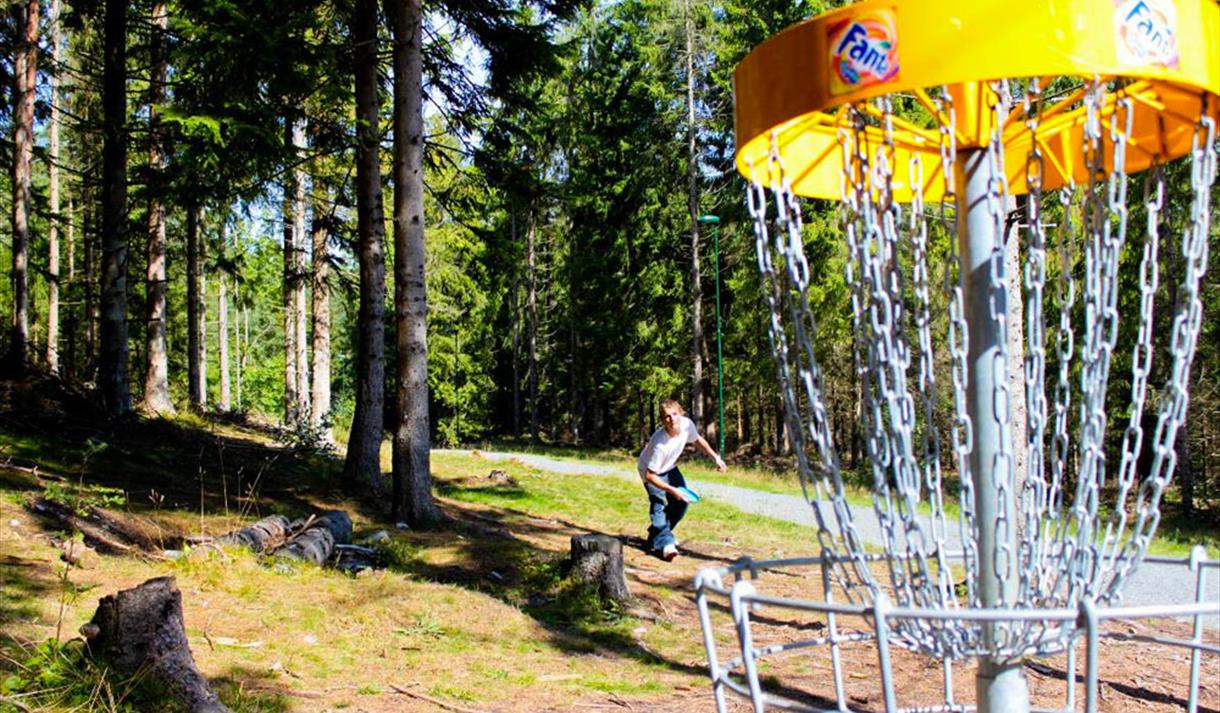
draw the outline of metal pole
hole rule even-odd
[[[721,320],[719,252],[718,248],[719,226],[718,222],[713,224],[714,249],[716,278],[715,283],[716,307],[717,341],[719,425],[719,452],[723,458],[725,447],[725,423],[723,367],[722,332]]]
[[[959,151],[955,168],[958,187],[958,238],[965,312],[969,341],[968,356],[967,409],[972,422],[974,446],[969,462],[974,477],[976,537],[978,556],[977,593],[984,608],[1014,607],[1018,593],[1016,525],[1016,499],[1012,469],[1012,432],[1008,423],[1010,402],[1021,395],[1003,395],[1007,388],[1007,356],[1001,326],[1008,312],[1003,259],[993,259],[1003,253],[1003,204],[992,189],[1003,179],[986,148]],[[1026,713],[1029,709],[1028,689],[1021,662],[983,657],[975,680],[978,713]],[[983,640],[993,652],[1003,642],[1006,623],[986,624]]]
[[[725,432],[723,368],[722,331],[720,299],[720,275],[718,242],[720,217],[710,214],[705,214],[698,217],[698,222],[712,226],[714,243],[715,285],[716,307],[717,341],[718,395],[719,424],[718,433],[718,448],[719,452],[723,457],[725,445]]]

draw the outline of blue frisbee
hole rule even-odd
[[[690,487],[683,486],[676,488],[684,497],[689,504],[700,502],[701,496]]]

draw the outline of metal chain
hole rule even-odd
[[[1208,115],[1216,109],[1204,104],[1192,138],[1192,160],[1191,183],[1193,195],[1188,222],[1183,231],[1182,246],[1185,268],[1171,334],[1172,365],[1168,382],[1162,393],[1153,440],[1154,457],[1150,472],[1142,484],[1135,505],[1137,516],[1130,539],[1124,545],[1119,569],[1102,595],[1107,600],[1118,598],[1124,580],[1142,559],[1159,520],[1160,499],[1172,478],[1176,461],[1176,453],[1173,447],[1177,433],[1184,420],[1189,399],[1188,381],[1202,320],[1202,303],[1199,286],[1207,267],[1211,188],[1215,181],[1217,171],[1216,122]]]
[[[1140,237],[1138,328],[1132,354],[1131,393],[1116,468],[1106,464],[1106,390],[1119,327],[1120,260],[1127,237],[1127,159],[1135,107],[1132,99],[1095,78],[1083,93],[1085,182],[1080,205],[1070,175],[1051,205],[1043,205],[1049,158],[1041,138],[1042,84],[1037,78],[1018,85],[1030,147],[1024,166],[1027,193],[1022,295],[1009,293],[1004,252],[1008,203],[1004,134],[1009,83],[995,83],[985,157],[991,177],[984,200],[997,238],[987,259],[987,303],[1000,346],[990,365],[995,419],[1003,436],[984,482],[969,468],[975,429],[967,409],[968,343],[961,257],[950,234],[945,283],[947,367],[953,384],[952,448],[960,485],[960,515],[956,523],[967,593],[961,598],[954,584],[953,534],[946,518],[942,453],[937,426],[938,382],[930,273],[929,225],[921,192],[925,184],[923,155],[896,146],[893,107],[888,98],[841,109],[837,127],[841,169],[840,223],[846,243],[845,278],[852,306],[853,366],[861,395],[861,421],[873,484],[873,505],[886,551],[887,585],[872,572],[846,493],[815,344],[817,325],[810,303],[811,274],[803,240],[804,218],[781,158],[776,134],[765,166],[752,171],[747,196],[779,385],[805,495],[813,507],[829,578],[853,604],[870,600],[883,590],[901,605],[941,610],[978,605],[979,554],[973,533],[993,523],[977,523],[974,488],[993,488],[1000,502],[1008,502],[1020,482],[1019,512],[998,508],[991,576],[1020,578],[1015,601],[1001,590],[999,606],[1025,608],[1074,606],[1085,595],[1112,602],[1148,547],[1175,464],[1174,442],[1186,413],[1189,372],[1202,322],[1200,281],[1206,267],[1211,187],[1216,177],[1216,128],[1205,106],[1193,136],[1192,202],[1181,245],[1185,266],[1171,332],[1169,377],[1159,395],[1147,393],[1152,366],[1161,218],[1167,208],[1164,173],[1155,166],[1144,187],[1143,207],[1147,224]],[[994,637],[982,637],[982,626],[933,618],[916,618],[892,623],[905,647],[951,657],[1059,652],[1072,641],[1073,627],[1000,622]],[[942,185],[939,226],[948,233],[956,210],[956,128],[952,95],[944,88],[934,98]],[[1011,446],[1008,359],[1022,358],[1027,426],[1025,473],[1017,473]],[[905,216],[894,192],[900,170],[912,189],[910,213]],[[1025,328],[1025,355],[1008,354],[1009,329]],[[1008,325],[1008,299],[1024,299],[1025,324]],[[1150,436],[1154,463],[1142,483],[1137,463]],[[1141,412],[1150,400],[1158,405],[1156,429],[1147,434]],[[1101,494],[1112,488],[1118,496],[1104,523],[1099,520]],[[1054,252],[1048,245],[1048,213],[1061,213]],[[1018,526],[1024,530],[1014,551],[1011,544]],[[1072,324],[1081,316],[1079,345]],[[925,495],[932,512],[920,514]],[[1054,346],[1046,328],[1054,320]],[[1078,230],[1084,249],[1074,247]]]

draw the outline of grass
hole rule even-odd
[[[92,614],[100,597],[156,576],[173,575],[182,593],[186,633],[197,662],[228,706],[242,713],[325,709],[401,710],[408,699],[398,688],[457,705],[506,711],[622,699],[662,700],[676,690],[703,688],[702,647],[687,590],[695,571],[709,562],[689,558],[676,567],[628,547],[632,586],[652,612],[645,618],[606,603],[565,576],[569,536],[585,532],[643,534],[644,504],[638,485],[624,480],[549,474],[516,464],[495,464],[512,479],[506,485],[488,481],[489,462],[470,456],[438,454],[434,460],[437,494],[453,522],[437,532],[398,531],[376,513],[343,496],[336,463],[277,449],[253,430],[231,425],[199,431],[191,421],[166,420],[126,426],[114,443],[91,454],[83,440],[63,441],[52,428],[12,435],[0,422],[0,449],[41,465],[39,471],[0,468],[0,522],[19,523],[0,530],[0,679],[23,708],[0,701],[0,712],[68,710],[73,696],[120,690],[122,679],[103,685],[95,670],[57,699],[60,686],[21,673],[32,649],[62,634],[63,648]],[[189,549],[177,560],[102,555],[89,569],[69,568],[59,561],[53,532],[23,507],[29,498],[47,495],[74,504],[107,507],[158,533],[168,549],[184,534],[223,532],[256,515],[280,511],[294,516],[339,506],[354,516],[358,538],[384,528],[391,538],[380,547],[391,568],[359,577],[319,568],[265,560],[240,550]],[[684,525],[685,540],[695,550],[750,546],[772,557],[802,535],[797,527],[777,521],[742,529],[739,512],[710,502]],[[134,689],[86,709],[124,711]],[[49,660],[26,667],[41,674],[63,664]],[[130,710],[169,709],[143,700]],[[725,534],[747,528],[749,535],[726,538]],[[179,479],[165,478],[167,461]]]
[[[690,590],[692,577],[701,567],[723,565],[744,551],[760,559],[810,554],[815,539],[808,528],[745,513],[709,500],[692,510],[680,531],[688,556],[666,564],[629,545],[624,548],[630,586],[640,599],[639,610],[610,605],[565,576],[569,537],[586,531],[640,537],[646,522],[641,486],[629,479],[565,475],[459,453],[434,454],[435,490],[451,522],[438,531],[397,530],[375,510],[345,496],[337,459],[279,448],[253,427],[188,418],[88,428],[34,420],[23,431],[0,419],[0,447],[20,468],[0,468],[0,524],[0,555],[0,712],[66,710],[84,695],[92,710],[168,710],[152,691],[82,661],[74,632],[91,617],[100,597],[160,575],[173,575],[182,592],[186,632],[197,662],[228,706],[241,713],[326,710],[398,711],[429,698],[460,707],[507,712],[629,703],[638,710],[663,707],[676,692],[705,691],[704,655]],[[296,516],[333,507],[352,513],[358,539],[384,529],[389,540],[377,546],[388,569],[355,577],[331,570],[264,559],[243,551],[181,547],[181,535],[225,532],[255,516],[277,511]],[[186,550],[181,558],[102,556],[88,568],[67,567],[53,541],[60,536],[24,508],[28,498],[40,495],[111,508],[154,532],[166,546]],[[694,463],[687,470],[691,478],[793,493],[799,488],[764,470],[734,468],[724,477]],[[631,470],[634,459],[603,452],[596,457]],[[506,479],[487,477],[492,469],[506,471]]]

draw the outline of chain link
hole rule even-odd
[[[991,577],[1020,579],[1015,600],[1002,588],[999,607],[1072,607],[1087,595],[1107,604],[1120,598],[1122,583],[1142,558],[1159,518],[1160,501],[1175,469],[1174,444],[1188,404],[1188,379],[1202,320],[1200,282],[1207,263],[1210,193],[1216,174],[1216,128],[1205,106],[1193,135],[1192,200],[1180,247],[1185,266],[1173,315],[1167,380],[1160,392],[1151,391],[1162,226],[1168,209],[1164,172],[1156,165],[1146,178],[1141,207],[1147,226],[1136,234],[1140,245],[1130,399],[1124,412],[1117,468],[1106,465],[1107,387],[1119,326],[1120,270],[1129,216],[1127,162],[1136,105],[1125,91],[1093,78],[1082,93],[1084,182],[1046,194],[1049,146],[1041,138],[1044,85],[1033,80],[992,84],[991,131],[983,151],[991,177],[983,198],[996,238],[985,264],[988,288],[982,293],[999,347],[990,364],[993,411],[980,417],[994,419],[1002,435],[1023,424],[1027,460],[1019,473],[1008,436],[1001,436],[995,456],[976,473],[970,467],[975,430],[966,399],[969,369],[963,263],[957,247],[957,128],[952,96],[946,87],[933,94],[942,190],[937,220],[929,221],[921,190],[926,186],[924,151],[898,145],[891,98],[842,108],[837,117],[841,189],[839,223],[847,247],[843,270],[852,309],[852,365],[861,397],[861,427],[873,483],[873,509],[881,528],[887,584],[872,571],[846,492],[815,344],[817,325],[809,294],[813,276],[803,241],[804,220],[774,136],[765,166],[751,166],[747,199],[781,396],[805,495],[814,507],[821,553],[830,559],[828,574],[850,603],[870,602],[882,589],[900,605],[941,610],[980,605],[978,530],[995,527]],[[993,637],[982,636],[984,626],[927,618],[896,621],[894,633],[909,648],[955,658],[1062,651],[1072,640],[1073,627],[1000,622]],[[1006,109],[1014,92],[1020,99],[1029,150],[1024,158],[1025,222],[1014,239],[1024,239],[1021,288],[1010,293],[1005,259],[1009,202],[1005,165]],[[946,370],[952,383],[952,415],[945,420],[959,482],[960,516],[949,526],[939,420],[938,369]],[[1019,511],[1001,504],[994,523],[978,523],[974,493],[979,486],[993,489],[999,502],[1019,502]],[[944,236],[947,249],[943,297],[931,290],[931,246]],[[1012,388],[1023,390],[1026,423],[1011,424]],[[894,191],[902,173],[913,192],[909,209],[899,205]],[[1008,329],[1024,329],[1024,354],[1009,354]],[[1022,300],[1024,324],[1009,324],[1008,300]],[[1142,412],[1148,403],[1156,403],[1156,430],[1148,434]],[[1020,358],[1024,385],[1011,384],[1006,365]],[[1115,506],[1100,521],[1101,493],[1116,492]],[[937,306],[944,304],[945,332],[934,337]],[[1142,475],[1138,462],[1151,447],[1152,470]],[[957,569],[966,578],[964,595],[953,582]],[[947,360],[938,366],[936,347],[947,348]]]

